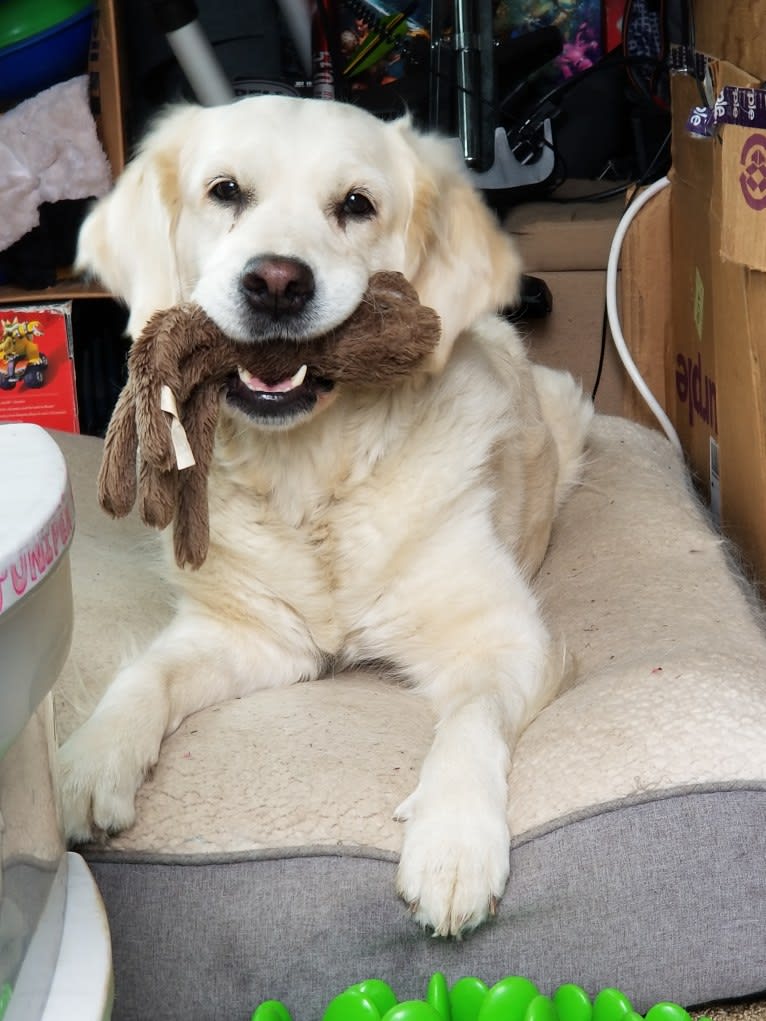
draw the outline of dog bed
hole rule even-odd
[[[215,706],[188,718],[165,743],[157,769],[138,794],[138,822],[103,846],[84,849],[106,904],[113,936],[116,1019],[244,1019],[262,999],[281,999],[296,1018],[312,1019],[339,989],[372,975],[390,982],[402,999],[418,995],[433,972],[480,975],[489,983],[509,974],[527,975],[545,994],[568,981],[594,992],[609,985],[622,989],[639,1011],[667,998],[685,1006],[766,991],[766,642],[756,609],[693,495],[685,473],[664,437],[625,420],[597,416],[592,427],[585,480],[560,515],[536,586],[549,619],[562,628],[579,665],[575,682],[527,728],[514,755],[510,784],[511,880],[496,917],[461,942],[430,939],[415,925],[393,888],[401,831],[392,811],[413,788],[434,726],[427,702],[383,676],[355,672]],[[94,438],[59,436],[76,488],[77,530],[71,553],[76,619],[72,653],[57,690],[59,738],[65,738],[90,697],[98,694],[135,643],[143,644],[171,616],[171,603],[155,569],[156,539],[135,518],[112,522],[97,508],[95,482],[102,444]]]

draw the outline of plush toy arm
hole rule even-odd
[[[99,503],[114,518],[127,515],[139,497],[139,512],[144,523],[160,528],[166,527],[173,519],[178,488],[169,427],[160,406],[161,382],[155,369],[157,347],[155,333],[148,328],[132,347],[128,362],[129,376],[116,404],[107,431],[98,483]]]
[[[103,509],[113,517],[124,517],[130,512],[139,496],[139,512],[144,523],[162,529],[172,521],[177,497],[177,470],[166,472],[147,463],[140,448],[135,403],[135,389],[129,381],[120,394],[107,430],[98,481],[98,499]]]
[[[142,456],[150,464],[164,471],[189,467],[196,458],[196,444],[187,438],[191,417],[186,404],[199,387],[220,379],[237,367],[230,342],[198,306],[186,304],[158,313],[152,318],[131,350],[128,368],[136,386],[136,412]]]
[[[170,417],[162,408],[163,375],[178,386],[178,367],[167,363],[168,331],[174,332],[176,352],[187,342],[182,329],[188,318],[178,310],[156,315],[131,348],[128,364],[128,380],[118,399],[107,430],[98,482],[98,495],[101,506],[115,518],[129,514],[138,496],[140,516],[145,523],[163,529],[173,520],[178,496],[178,473]]]
[[[156,314],[132,346],[128,361],[128,381],[118,400],[107,433],[99,481],[99,501],[112,516],[126,516],[138,498],[140,516],[147,525],[162,529],[174,521],[174,544],[177,563],[198,568],[204,560],[208,546],[207,475],[212,455],[221,381],[237,365],[232,346],[200,309],[186,304]]]
[[[178,365],[169,364],[166,353],[172,338],[178,348],[178,336],[184,336],[176,309],[154,315],[131,349],[128,362],[129,376],[135,391],[135,414],[142,460],[162,472],[169,472],[177,465],[171,435],[170,418],[162,408],[161,396],[163,387],[167,386],[177,399],[178,387]]]

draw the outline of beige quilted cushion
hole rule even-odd
[[[586,480],[561,515],[537,584],[549,619],[564,631],[578,662],[577,680],[526,730],[513,759],[509,818],[515,837],[543,831],[609,803],[647,800],[680,789],[766,785],[766,643],[741,587],[728,568],[720,541],[710,529],[688,489],[685,473],[663,437],[623,420],[597,417],[593,426]],[[265,692],[201,712],[187,720],[165,743],[159,766],[140,792],[137,825],[111,842],[112,849],[146,853],[215,855],[272,848],[326,845],[364,846],[397,852],[402,830],[392,819],[393,810],[412,789],[431,736],[431,714],[425,701],[384,678],[355,673],[283,690]],[[101,444],[93,439],[60,437],[75,481],[78,522],[73,556],[76,622],[72,653],[57,693],[60,736],[66,735],[91,698],[101,690],[124,655],[158,629],[171,613],[166,593],[152,565],[154,540],[136,519],[112,523],[95,505],[95,480]]]

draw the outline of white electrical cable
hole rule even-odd
[[[628,207],[620,221],[615,232],[610,251],[607,268],[606,289],[607,316],[613,340],[619,356],[630,378],[658,421],[665,434],[678,453],[683,457],[683,449],[678,436],[670,420],[641,375],[628,349],[621,327],[618,310],[617,297],[617,275],[624,238],[633,220],[647,202],[671,183],[666,176],[659,179],[645,189]]]

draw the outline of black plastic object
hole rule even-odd
[[[198,18],[198,10],[194,0],[150,0],[159,27],[163,33],[177,31]]]
[[[552,295],[548,286],[542,279],[524,274],[521,281],[521,293],[518,303],[500,310],[503,316],[513,322],[530,319],[536,320],[546,318],[551,313],[553,305]]]

